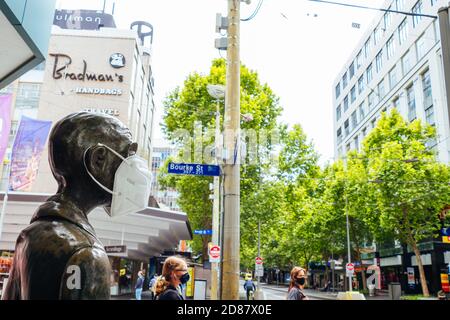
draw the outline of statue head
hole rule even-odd
[[[89,209],[102,205],[110,205],[112,196],[97,185],[88,174],[86,169],[102,184],[112,190],[114,182],[114,175],[122,160],[102,146],[97,145],[100,143],[113,149],[125,158],[137,151],[137,144],[132,142],[130,130],[121,122],[117,119],[108,115],[85,112],[80,112],[68,115],[56,123],[50,134],[49,141],[49,161],[51,170],[58,184],[58,194],[70,195],[76,199],[82,200]]]

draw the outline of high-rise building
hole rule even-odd
[[[429,17],[413,16],[390,12],[381,12],[374,20],[336,78],[333,85],[333,109],[335,158],[342,157],[350,150],[359,149],[364,138],[374,127],[382,112],[396,108],[408,122],[418,118],[436,127],[438,138],[434,141],[430,141],[428,146],[438,152],[439,160],[446,163],[450,162],[449,120],[445,93],[441,46],[438,20]],[[414,13],[437,15],[438,9],[449,4],[444,0],[389,0],[384,3],[383,8]]]

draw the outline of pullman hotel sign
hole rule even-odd
[[[101,27],[116,28],[113,16],[109,14],[105,14],[103,11],[89,10],[56,10],[55,12],[53,24],[63,29],[90,30],[97,30]]]

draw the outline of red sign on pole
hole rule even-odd
[[[211,245],[210,251],[210,255],[212,258],[216,259],[220,258],[220,247],[217,245],[213,245],[212,247]]]
[[[346,265],[346,269],[347,273],[354,273],[354,264],[352,263],[347,263]]]
[[[255,263],[259,265],[263,264],[263,259],[260,257],[256,257],[255,259]]]

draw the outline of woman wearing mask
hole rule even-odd
[[[307,296],[304,294],[303,289],[306,282],[306,270],[300,267],[295,267],[291,270],[290,277],[291,277],[288,294],[287,300],[308,300]]]
[[[177,289],[182,284],[186,284],[189,280],[189,274],[187,268],[187,264],[185,260],[179,257],[171,256],[166,259],[163,266],[162,270],[162,274],[156,282],[155,287],[155,294],[157,300],[184,300],[183,296],[180,293]]]

